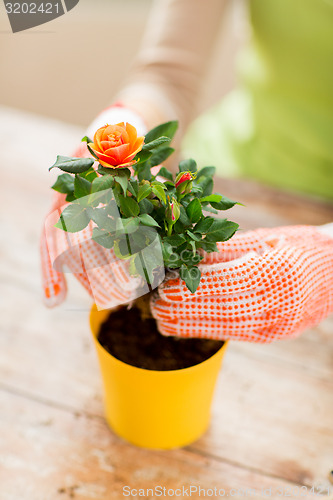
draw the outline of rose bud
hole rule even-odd
[[[144,141],[144,137],[137,137],[137,132],[135,127],[130,124],[122,122],[115,125],[106,125],[98,129],[94,136],[94,142],[88,144],[88,145],[98,158],[101,165],[107,168],[124,168],[134,164],[136,162],[133,159],[138,152],[141,151]]]
[[[178,194],[184,195],[190,193],[192,188],[192,181],[195,176],[189,171],[185,172],[180,172],[177,176],[175,182],[175,186],[177,190]]]
[[[179,219],[180,215],[180,208],[178,202],[173,197],[171,202],[169,196],[168,198],[168,206],[166,209],[166,220],[167,220],[169,224],[173,224]]]

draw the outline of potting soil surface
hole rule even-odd
[[[141,368],[161,371],[183,369],[200,363],[212,356],[222,347],[223,341],[193,338],[182,338],[162,335],[158,332],[155,319],[151,318],[142,320],[139,308],[134,307],[130,309],[123,307],[111,314],[101,326],[98,338],[101,345],[116,358],[128,364]]]

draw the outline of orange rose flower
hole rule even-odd
[[[137,137],[137,132],[135,127],[130,124],[122,122],[115,125],[106,125],[98,129],[94,136],[94,143],[89,143],[89,146],[99,159],[101,165],[108,168],[124,168],[134,164],[133,158],[142,148],[144,141],[144,137]]]

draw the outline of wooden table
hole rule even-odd
[[[333,498],[332,489],[328,495],[328,473],[333,467],[333,318],[329,318],[297,339],[268,345],[230,343],[216,391],[211,428],[199,441],[183,449],[166,452],[137,449],[116,437],[104,422],[100,376],[87,322],[90,301],[73,278],[69,282],[70,293],[67,302],[59,308],[48,310],[42,304],[39,269],[38,240],[43,218],[49,204],[50,193],[48,187],[55,175],[46,172],[58,153],[68,154],[82,135],[82,129],[5,108],[1,112],[1,150],[0,217],[1,222],[0,271],[1,331],[0,342],[0,500],[122,499],[124,486],[135,488],[153,488],[158,485],[173,489],[195,485],[202,488],[223,488],[229,497],[242,498],[249,496],[277,498],[284,496],[318,498],[309,494],[312,486],[321,488],[323,498]],[[237,207],[230,216],[244,228],[300,223],[319,224],[333,221],[333,206],[285,194],[244,181],[219,180],[218,190],[247,204],[247,208]],[[191,498],[200,498],[197,492]]]

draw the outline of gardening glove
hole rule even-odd
[[[196,292],[192,294],[178,276],[165,281],[159,287],[151,301],[152,312],[157,321],[160,332],[165,335],[175,335],[183,337],[198,337],[222,340],[230,339],[264,343],[280,339],[295,337],[307,328],[316,324],[333,311],[333,223],[322,227],[306,226],[294,226],[269,229],[259,229],[236,235],[229,241],[217,244],[219,251],[207,255],[199,266],[202,276],[200,284]]]
[[[64,267],[68,268],[95,300],[98,308],[107,308],[128,302],[146,292],[142,288],[139,293],[140,280],[130,276],[128,269],[128,262],[116,258],[113,250],[109,250],[92,241],[92,223],[78,233],[69,233],[54,227],[66,205],[65,194],[55,193],[50,213],[46,218],[41,238],[41,256],[43,289],[45,304],[50,307],[58,305],[65,300],[67,292],[66,280],[64,274]],[[96,130],[107,123],[112,124],[124,121],[129,122],[135,126],[140,136],[146,134],[146,128],[141,118],[135,112],[118,105],[109,108],[101,113],[88,128],[87,135],[93,135]],[[73,155],[79,157],[90,156],[85,143],[81,143],[75,151]]]

